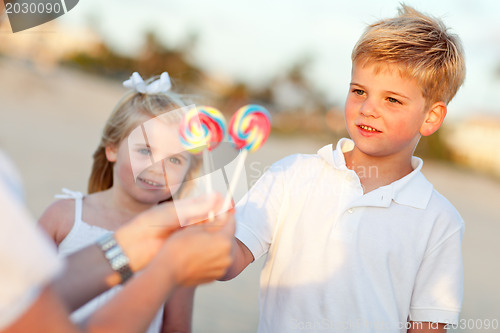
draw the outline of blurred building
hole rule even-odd
[[[38,67],[44,69],[50,69],[56,65],[68,54],[84,50],[89,53],[98,46],[101,38],[89,29],[75,29],[63,28],[53,21],[49,22],[37,27],[16,33],[12,33],[8,19],[5,18],[0,21],[0,31],[2,34],[2,41],[0,44],[0,53],[7,56],[15,59],[28,60],[33,63]]]
[[[449,129],[449,132],[445,139],[447,145],[451,151],[452,157],[455,161],[473,168],[473,169],[489,173],[494,175],[500,177],[500,117],[488,116],[484,116],[466,120],[456,124]]]

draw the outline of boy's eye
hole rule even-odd
[[[388,97],[387,100],[391,103],[395,103],[402,104],[400,101],[394,98],[390,97]]]
[[[353,89],[352,92],[357,95],[361,96],[365,94],[365,92],[363,90],[359,89]]]

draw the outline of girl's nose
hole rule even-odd
[[[166,171],[166,166],[164,163],[164,161],[159,161],[152,165],[147,169],[149,173],[156,175],[163,175]]]

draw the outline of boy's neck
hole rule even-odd
[[[413,168],[411,164],[411,156],[402,156],[380,157],[366,155],[356,148],[348,152],[344,153],[347,168],[356,172],[359,178],[365,194],[383,186],[388,185],[395,181],[400,179],[412,172]]]

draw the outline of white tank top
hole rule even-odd
[[[73,198],[75,201],[75,214],[73,227],[68,234],[59,245],[58,250],[60,256],[65,257],[72,253],[77,251],[96,242],[98,238],[108,233],[112,233],[112,231],[96,226],[90,225],[82,220],[82,210],[83,194],[80,192],[73,192],[63,188],[64,195],[56,195],[56,198]],[[75,322],[81,322],[100,307],[110,300],[123,286],[116,286],[111,289],[94,298],[78,309],[71,314],[71,319]],[[146,332],[149,333],[156,333],[160,332],[163,315],[163,306],[158,312]]]

